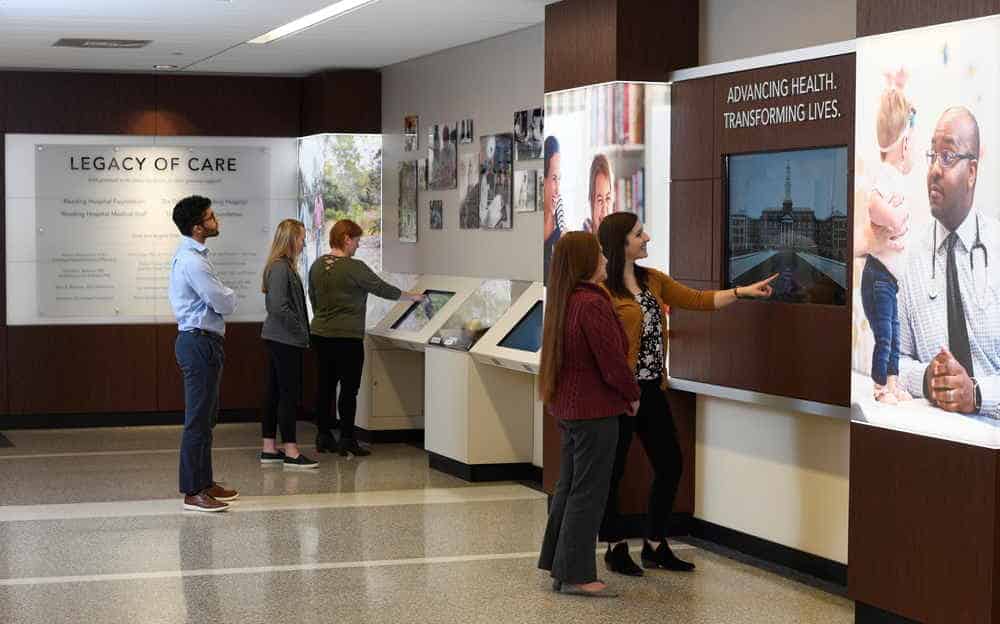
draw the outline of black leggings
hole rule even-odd
[[[601,541],[614,542],[623,540],[627,537],[618,502],[619,488],[624,472],[633,432],[638,434],[655,475],[650,490],[646,521],[645,538],[659,542],[666,538],[669,520],[674,504],[683,467],[681,451],[678,440],[676,427],[660,380],[638,382],[641,389],[640,405],[636,416],[620,416],[619,435],[609,493],[599,537]]]
[[[265,340],[269,355],[268,397],[262,420],[262,438],[275,439],[279,425],[283,443],[296,443],[296,425],[298,404],[302,385],[302,360],[303,348],[269,340]]]
[[[316,407],[317,427],[321,433],[331,430],[334,424],[331,414],[331,405],[333,394],[339,385],[337,408],[340,420],[341,439],[353,439],[355,435],[355,425],[357,398],[360,385],[364,361],[364,351],[363,338],[329,338],[312,334],[312,343],[317,350],[318,366],[318,387]]]

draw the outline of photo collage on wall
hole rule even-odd
[[[852,418],[875,426],[1000,449],[1000,271],[989,264],[1000,260],[1000,183],[996,161],[1000,145],[1000,18],[993,17],[859,39],[857,51],[852,351]]]
[[[544,127],[544,109],[536,108],[516,112],[513,116],[513,132],[479,136],[478,151],[461,150],[459,146],[475,144],[473,118],[464,118],[455,123],[436,123],[426,128],[426,157],[400,164],[399,230],[402,242],[417,242],[417,191],[458,190],[458,229],[512,229],[514,212],[526,213],[540,210],[542,205],[543,174],[537,165],[515,169],[515,161],[537,161],[542,158]],[[430,229],[443,229],[447,199],[421,199],[427,204]],[[415,151],[419,142],[419,119],[416,114],[404,117],[404,151]]]

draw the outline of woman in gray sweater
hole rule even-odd
[[[303,222],[287,218],[278,225],[263,274],[262,287],[265,297],[267,315],[263,324],[262,335],[269,353],[268,399],[262,421],[262,449],[260,457],[261,464],[282,463],[286,469],[314,469],[319,463],[310,459],[299,451],[296,438],[297,402],[301,392],[303,352],[310,345],[309,328],[303,284],[297,272],[298,258],[303,248],[305,233]],[[276,435],[279,425],[285,452],[277,450]]]
[[[316,443],[318,452],[337,452],[341,455],[365,456],[371,453],[356,442],[354,429],[357,397],[363,371],[367,296],[371,294],[390,300],[407,299],[413,301],[423,301],[423,294],[404,292],[379,278],[366,263],[353,257],[359,246],[363,231],[357,223],[346,219],[337,222],[330,231],[331,253],[318,258],[309,270],[309,295],[314,314],[311,326],[311,340],[317,351],[318,367],[318,392],[316,408],[318,433]],[[337,444],[331,430],[336,425],[331,417],[331,401],[339,384],[337,404],[341,440]]]

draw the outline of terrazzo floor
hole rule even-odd
[[[410,622],[545,622],[817,623],[853,623],[853,604],[847,599],[683,543],[674,543],[675,551],[698,566],[696,573],[649,572],[641,579],[604,575],[622,595],[615,599],[593,599],[553,594],[546,574],[534,568],[547,514],[545,495],[517,483],[471,484],[428,468],[425,452],[410,445],[375,445],[371,457],[346,459],[302,449],[322,462],[315,475],[257,463],[258,426],[227,423],[216,428],[214,461],[217,477],[241,491],[241,499],[228,514],[183,513],[176,490],[178,427],[27,431],[3,431],[14,446],[0,449],[0,619],[5,624],[101,623]],[[311,443],[315,430],[302,422],[298,439]]]

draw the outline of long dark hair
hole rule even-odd
[[[543,402],[549,403],[553,400],[562,363],[565,312],[570,295],[580,282],[590,279],[598,268],[600,249],[597,238],[593,234],[581,231],[573,231],[563,235],[555,246],[550,265],[549,281],[546,290],[546,300],[544,313],[543,338],[539,376],[539,394]]]
[[[638,216],[629,212],[618,212],[609,215],[603,220],[598,229],[598,237],[607,261],[607,277],[605,283],[606,288],[615,296],[624,298],[634,296],[626,287],[624,280],[624,271],[626,263],[625,250],[628,236],[638,221]],[[635,264],[634,269],[636,279],[641,288],[646,288],[648,281],[647,270]]]

